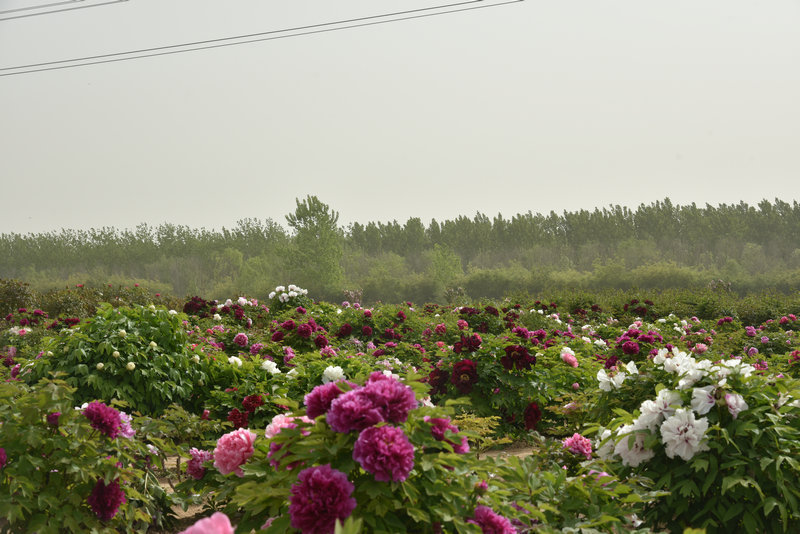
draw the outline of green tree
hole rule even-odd
[[[315,298],[335,299],[340,297],[344,278],[342,266],[344,233],[337,226],[339,214],[317,198],[309,195],[304,201],[296,200],[296,211],[286,216],[287,223],[293,232],[292,241],[289,257],[290,269],[295,278],[291,282],[308,289]]]

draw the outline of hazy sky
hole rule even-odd
[[[170,223],[209,228],[230,227],[244,217],[271,218],[282,225],[298,199],[312,193],[340,212],[340,224],[421,217],[425,223],[463,215],[577,210],[620,204],[632,207],[669,197],[677,204],[800,199],[800,0],[528,0],[510,5],[347,30],[98,65],[0,77],[0,233]],[[413,0],[133,0],[109,5],[0,21],[0,74],[16,73],[10,67],[269,31],[446,4]],[[0,19],[37,12],[23,9],[57,0],[0,0]],[[97,4],[103,0],[84,0],[71,5]]]

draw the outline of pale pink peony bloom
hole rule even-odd
[[[234,534],[234,530],[228,517],[224,513],[216,512],[212,516],[201,519],[187,529],[181,532],[180,534]]]
[[[576,357],[573,351],[569,348],[565,348],[561,354],[561,359],[568,365],[574,368],[578,368],[578,362]]]
[[[244,474],[241,467],[254,454],[254,449],[253,444],[256,438],[256,434],[244,428],[241,428],[224,435],[218,440],[216,449],[214,451],[214,466],[224,475],[234,472],[241,478]]]

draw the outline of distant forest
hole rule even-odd
[[[277,285],[292,283],[308,289],[314,298],[339,301],[345,298],[344,291],[361,292],[363,302],[412,300],[418,302],[442,302],[454,295],[495,298],[511,293],[535,293],[553,289],[651,289],[719,287],[739,293],[772,290],[786,293],[800,289],[800,204],[765,200],[754,206],[743,203],[715,206],[675,205],[668,199],[630,209],[620,206],[544,215],[529,212],[508,218],[481,214],[425,223],[417,217],[401,222],[338,225],[338,213],[312,195],[297,202],[297,210],[285,218],[288,228],[270,219],[242,219],[232,229],[211,230],[168,224],[120,230],[114,228],[0,235],[0,278],[23,280],[40,292],[77,285],[136,284],[177,296],[201,295],[206,298],[225,298],[241,295],[263,298]]]

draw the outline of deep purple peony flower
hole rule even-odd
[[[459,445],[446,437],[446,432],[459,433],[459,428],[452,424],[450,418],[433,418],[429,416],[425,416],[423,420],[431,424],[431,433],[436,440],[440,441],[444,441],[448,443],[452,446],[455,453],[460,454],[468,453],[470,449],[467,438],[465,436],[461,436],[461,441]]]
[[[106,485],[103,479],[99,479],[87,500],[88,503],[96,515],[103,521],[110,521],[116,514],[120,505],[126,502],[125,495],[117,480],[115,480]]]
[[[298,529],[304,533],[329,534],[334,532],[336,519],[343,521],[350,515],[357,504],[355,498],[351,497],[354,486],[347,478],[345,474],[332,468],[328,464],[305,469],[299,473],[297,483],[292,486],[289,509],[292,527]]]
[[[377,371],[372,373],[364,387],[364,391],[372,401],[375,406],[379,408],[385,421],[395,423],[406,422],[409,411],[418,408],[418,403],[411,388],[401,383],[396,379]]]
[[[197,480],[202,479],[206,472],[205,462],[214,460],[213,452],[198,449],[193,447],[189,450],[191,458],[187,463],[186,472],[193,478]]]
[[[469,359],[465,359],[458,362],[453,365],[453,372],[450,381],[459,391],[461,393],[465,394],[471,392],[473,385],[478,381],[477,370],[477,366],[475,362]]]
[[[414,448],[402,429],[392,426],[369,427],[362,431],[354,444],[353,457],[365,470],[373,474],[376,481],[396,481],[401,482],[406,480],[414,465]]]
[[[359,431],[384,421],[381,409],[373,403],[371,396],[362,387],[347,392],[333,400],[327,413],[327,423],[336,432],[346,433],[355,430]]]
[[[306,406],[306,413],[309,418],[314,419],[320,415],[327,413],[330,408],[332,401],[344,393],[344,391],[338,387],[336,382],[329,382],[329,383],[317,386],[309,393],[304,398],[304,402]]]
[[[469,519],[467,523],[478,525],[484,534],[514,534],[517,532],[508,519],[495,513],[492,509],[486,506],[477,506],[473,518]]]
[[[93,428],[100,431],[109,437],[113,439],[119,434],[122,422],[120,414],[117,410],[98,401],[92,401],[82,413],[89,419]]]

